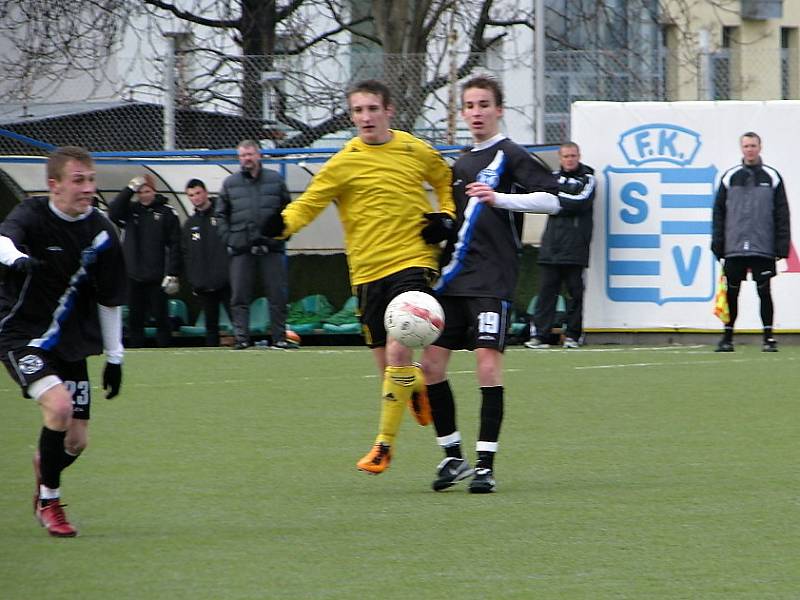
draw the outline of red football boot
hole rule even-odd
[[[59,500],[54,500],[45,506],[41,506],[37,507],[36,516],[43,527],[47,528],[49,535],[56,537],[73,537],[77,536],[77,530],[68,521],[63,509],[65,505],[61,504]]]

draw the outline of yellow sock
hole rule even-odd
[[[389,366],[385,369],[382,391],[382,405],[379,429],[379,433],[376,439],[376,443],[384,443],[392,446],[401,424],[406,405],[410,398],[413,390],[413,385],[416,378],[416,368],[410,365],[401,367]]]

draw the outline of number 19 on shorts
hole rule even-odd
[[[478,317],[478,324],[479,334],[491,334],[495,335],[499,333],[500,329],[500,315],[496,312],[481,312]]]

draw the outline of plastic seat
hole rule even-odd
[[[334,311],[333,307],[324,295],[318,294],[307,296],[290,304],[287,319],[287,327],[301,335],[322,328],[323,321],[327,318],[333,315]]]
[[[525,318],[520,320],[516,315],[512,315],[510,330],[510,334],[514,336],[519,336],[524,333],[525,329],[529,326],[529,320],[531,320],[535,309],[538,296],[534,295],[529,302],[526,309]]]
[[[552,334],[561,334],[566,328],[566,311],[567,309],[565,296],[561,295],[557,295],[556,304],[554,314],[554,320],[553,327],[551,331]],[[527,309],[527,313],[532,322],[533,317],[538,300],[538,295],[532,298]]]
[[[556,313],[566,313],[566,300],[563,295],[559,295],[557,299],[556,309]]]
[[[266,334],[270,330],[271,320],[269,310],[269,304],[266,297],[259,297],[252,301],[249,310],[249,328],[251,334]]]
[[[227,310],[224,305],[220,305],[219,323],[220,333],[225,333],[229,334],[233,332],[233,325]]]
[[[172,298],[168,300],[168,315],[173,321],[177,320],[179,326],[189,324],[188,309],[186,304],[182,299]]]
[[[168,301],[168,318],[172,326],[172,330],[179,331],[181,327],[189,323],[188,312],[188,308],[183,300],[171,297]],[[145,326],[145,337],[156,337],[157,327],[154,326]]]
[[[206,334],[206,324],[205,311],[200,311],[194,325],[182,325],[179,330],[181,334],[188,336],[199,336],[204,337]],[[220,305],[219,328],[221,333],[230,333],[232,330],[232,325],[226,309],[223,305]]]
[[[511,335],[518,336],[522,335],[532,321],[538,301],[538,295],[534,295],[529,302],[526,311],[527,320],[518,319],[513,315],[510,330]],[[566,328],[566,324],[565,320],[566,314],[566,300],[563,295],[558,295],[556,302],[555,313],[555,321],[552,333],[559,333]]]
[[[194,325],[182,325],[179,330],[182,335],[191,336],[205,336],[206,332],[205,319],[205,311],[200,311]]]
[[[351,296],[344,304],[340,310],[323,321],[322,328],[326,333],[345,334],[358,334],[361,330],[361,325],[358,317],[356,313],[358,306],[358,300],[356,296]]]

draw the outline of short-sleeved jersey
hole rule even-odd
[[[118,236],[111,222],[96,208],[79,220],[66,220],[51,209],[47,197],[27,198],[15,208],[0,225],[0,235],[10,238],[21,251],[43,262],[31,276],[7,270],[0,289],[0,352],[29,345],[52,352],[66,361],[76,361],[103,351],[97,305],[118,306],[126,301],[126,270]]]
[[[440,211],[455,215],[452,196],[450,168],[438,152],[428,144],[405,132],[393,130],[392,140],[384,144],[370,145],[356,137],[326,163],[301,196],[283,210],[287,236],[293,234],[316,218],[327,205],[335,201],[344,232],[351,282],[353,286],[374,281],[408,268],[418,267],[438,269],[438,247],[426,244],[420,235],[425,222],[423,214],[434,211],[424,187],[425,182],[429,183],[437,195]]]
[[[512,299],[517,282],[524,214],[494,207],[469,198],[464,190],[467,184],[478,181],[490,185],[495,191],[505,193],[526,193],[542,191],[558,195],[558,183],[549,168],[513,141],[504,138],[488,147],[479,149],[467,149],[453,165],[453,186],[457,212],[458,238],[447,245],[443,258],[441,277],[434,289],[439,295],[500,298],[508,300]]]

